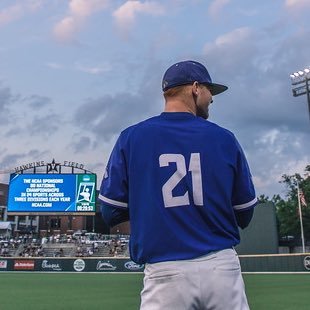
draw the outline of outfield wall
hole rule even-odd
[[[266,255],[239,255],[242,271],[245,272],[310,272],[310,253],[306,253],[304,254],[288,254]]]
[[[41,258],[12,258],[0,257],[0,272],[9,271],[21,271],[54,272],[138,272],[143,272],[145,266],[136,264],[128,258],[114,258],[108,257],[104,258],[55,258],[51,257]],[[310,272],[310,253],[304,254],[288,254],[266,255],[241,255],[239,256],[243,273],[244,272]]]
[[[44,258],[0,258],[0,271],[15,271],[17,272],[22,271],[61,272],[142,272],[144,268],[144,265],[139,265],[135,263],[128,258],[110,258],[112,257],[104,258],[62,258],[46,257]]]

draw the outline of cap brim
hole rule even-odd
[[[227,90],[228,88],[227,86],[220,84],[213,83],[209,83],[207,84],[210,91],[213,96],[216,95],[217,95]]]

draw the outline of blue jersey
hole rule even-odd
[[[153,263],[163,261],[197,258],[210,252],[232,247],[239,243],[240,239],[235,213],[255,207],[257,201],[251,176],[245,156],[238,142],[231,132],[213,123],[185,112],[165,113],[141,122],[124,130],[119,137],[111,154],[101,186],[99,198],[104,204],[111,207],[129,209],[131,231],[130,242],[130,253],[132,260],[138,263]]]

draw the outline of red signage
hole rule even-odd
[[[34,270],[34,266],[35,264],[34,260],[15,260],[14,263],[14,270]]]

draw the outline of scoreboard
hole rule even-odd
[[[9,186],[8,205],[7,209],[9,214],[60,214],[58,213],[67,214],[72,213],[77,214],[81,213],[86,214],[94,214],[96,210],[96,174],[12,174]]]

